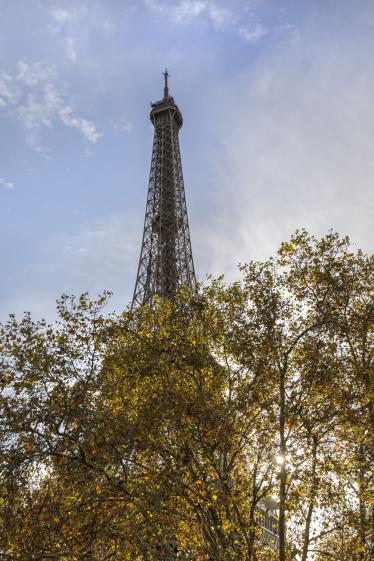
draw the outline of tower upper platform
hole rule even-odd
[[[162,100],[151,103],[151,108],[150,117],[151,121],[155,127],[159,124],[165,123],[165,119],[172,118],[177,125],[179,130],[182,126],[183,122],[182,114],[179,108],[175,102],[173,97],[169,95],[168,80],[169,74],[166,69],[164,73],[163,73],[165,81],[164,88],[164,95]]]

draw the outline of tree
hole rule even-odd
[[[59,322],[53,326],[33,321],[28,313],[18,322],[13,315],[0,331],[1,414],[0,493],[1,524],[0,553],[6,560],[119,561],[185,558],[220,561],[290,560],[299,550],[300,558],[368,561],[373,552],[372,519],[372,449],[368,444],[373,419],[370,329],[373,316],[372,283],[372,260],[358,251],[353,252],[348,240],[331,233],[318,241],[302,230],[282,246],[276,258],[242,266],[242,280],[227,286],[222,278],[213,280],[196,295],[183,290],[173,300],[117,315],[103,315],[108,293],[94,301],[64,296],[58,301]],[[279,541],[262,529],[259,514],[270,497],[279,503]],[[349,530],[350,540],[340,539]]]

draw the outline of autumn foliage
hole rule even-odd
[[[152,561],[175,558],[220,561],[310,561],[369,561],[374,558],[373,447],[374,410],[372,357],[373,293],[373,260],[351,246],[349,240],[332,233],[318,240],[301,231],[281,247],[276,257],[264,262],[252,262],[241,267],[242,280],[228,285],[221,279],[213,279],[195,295],[182,291],[173,300],[116,315],[104,314],[108,293],[96,300],[63,296],[58,302],[59,321],[53,326],[25,314],[21,321],[12,316],[0,329],[0,441],[0,559],[7,561]],[[278,539],[267,539],[256,514],[270,496],[278,503]]]

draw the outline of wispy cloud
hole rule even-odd
[[[4,72],[0,77],[0,109],[6,107],[10,104],[13,104],[17,102],[19,95],[19,90],[13,78],[8,74]]]
[[[27,131],[27,139],[30,145],[38,151],[42,151],[41,136],[42,128],[50,128],[56,123],[61,123],[67,127],[77,129],[88,142],[95,143],[102,137],[102,133],[98,132],[96,126],[93,122],[75,114],[69,94],[72,85],[60,80],[55,67],[47,62],[41,61],[30,63],[20,60],[18,64],[18,70],[13,77],[7,74],[3,74],[0,80],[0,107],[12,107],[15,111],[16,115]]]
[[[229,9],[220,7],[213,3],[208,6],[208,13],[211,20],[215,28],[219,29],[235,21],[235,16]]]
[[[77,22],[88,13],[88,8],[86,4],[82,2],[77,2],[72,6],[68,8],[64,7],[54,8],[50,10],[50,16],[57,26],[61,26]]]
[[[62,103],[60,107],[56,107],[58,116],[62,122],[64,124],[69,127],[75,128],[81,132],[86,139],[95,144],[100,138],[103,135],[97,131],[95,126],[93,122],[73,115],[73,109],[68,105]]]
[[[70,245],[67,245],[62,248],[62,253],[65,255],[83,255],[87,253],[87,248],[83,247],[74,247]]]
[[[33,87],[45,83],[50,82],[56,80],[57,76],[56,70],[54,66],[43,61],[38,61],[34,63],[30,64],[22,60],[19,60],[18,65],[18,73],[16,76],[17,81],[23,83],[24,85]]]
[[[200,16],[203,16],[210,20],[215,28],[218,29],[223,27],[234,20],[233,14],[229,9],[221,7],[213,1],[207,0],[181,0],[176,3],[171,3],[164,0],[144,0],[146,6],[151,9],[171,17],[178,23],[188,23],[194,20]]]
[[[205,11],[207,7],[207,2],[203,0],[182,0],[173,10],[174,16],[177,21],[187,21],[193,19],[197,17]]]
[[[59,292],[68,290],[69,285],[78,286],[80,291],[88,289],[94,294],[101,292],[104,288],[114,291],[115,297],[112,303],[120,310],[125,308],[128,296],[132,292],[135,279],[137,262],[140,243],[137,219],[131,214],[127,214],[104,216],[100,219],[92,221],[84,221],[78,230],[64,235],[63,239],[52,239],[47,244],[53,257],[53,265],[49,273],[53,277],[61,277],[61,271],[66,271],[66,278],[60,281]]]
[[[173,20],[178,23],[188,24],[199,18],[203,18],[211,23],[216,31],[228,28],[233,29],[242,40],[251,45],[256,45],[260,43],[265,36],[270,35],[274,38],[287,38],[290,43],[297,41],[299,37],[299,31],[295,25],[288,22],[283,22],[278,25],[265,25],[257,12],[249,5],[241,9],[237,3],[233,2],[229,3],[230,8],[214,0],[144,0],[146,7]]]
[[[199,196],[198,220],[192,229],[193,238],[201,240],[196,248],[196,264],[205,263],[205,270],[233,272],[236,263],[253,258],[264,258],[274,252],[281,241],[287,239],[296,228],[304,227],[319,236],[331,228],[351,236],[357,243],[370,251],[373,242],[372,225],[373,206],[372,187],[374,180],[373,151],[374,127],[374,111],[371,100],[374,83],[373,63],[368,59],[366,71],[356,72],[363,50],[325,39],[320,45],[301,45],[299,50],[289,44],[279,58],[276,42],[261,58],[261,63],[215,92],[216,100],[209,116],[211,138],[222,138],[222,143],[215,150],[209,170],[211,186]],[[225,106],[235,96],[235,106],[215,121],[215,108]],[[203,214],[206,208],[214,209],[207,222]],[[307,67],[305,60],[314,61]]]
[[[260,23],[254,23],[256,24],[245,26],[240,26],[238,29],[238,33],[241,38],[245,41],[249,43],[254,45],[258,44],[263,37],[268,34],[268,30]]]
[[[147,7],[160,13],[163,13],[171,16],[178,22],[190,21],[203,13],[207,8],[208,4],[207,0],[182,0],[176,4],[171,4],[163,0],[144,0]]]
[[[49,15],[51,22],[48,28],[51,33],[55,34],[62,33],[64,47],[67,57],[74,63],[77,61],[78,55],[76,44],[77,31],[78,31],[82,19],[88,16],[89,12],[87,4],[83,2],[77,2],[67,8],[66,6],[53,8],[49,11]]]
[[[123,118],[124,119],[121,119],[117,122],[113,124],[114,131],[115,130],[123,132],[130,132],[133,128],[133,124],[129,121]]]
[[[0,178],[0,187],[7,189],[13,190],[15,186],[15,185],[13,181],[10,181],[4,178]]]
[[[60,9],[56,8],[58,9],[53,9],[49,12],[53,20],[59,25],[63,25],[67,23],[72,21],[72,13],[64,9]]]
[[[277,37],[286,38],[288,38],[291,43],[298,41],[300,37],[300,33],[298,29],[295,25],[288,22],[285,22],[280,25],[276,28],[275,33]]]

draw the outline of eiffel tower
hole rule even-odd
[[[172,96],[169,95],[168,79],[169,75],[166,69],[164,75],[164,95],[162,100],[151,103],[150,119],[154,127],[154,138],[142,244],[135,288],[131,307],[141,306],[147,303],[152,306],[155,296],[158,295],[162,300],[171,298],[182,285],[194,290],[196,282],[191,245],[178,135],[183,123],[182,115]]]

